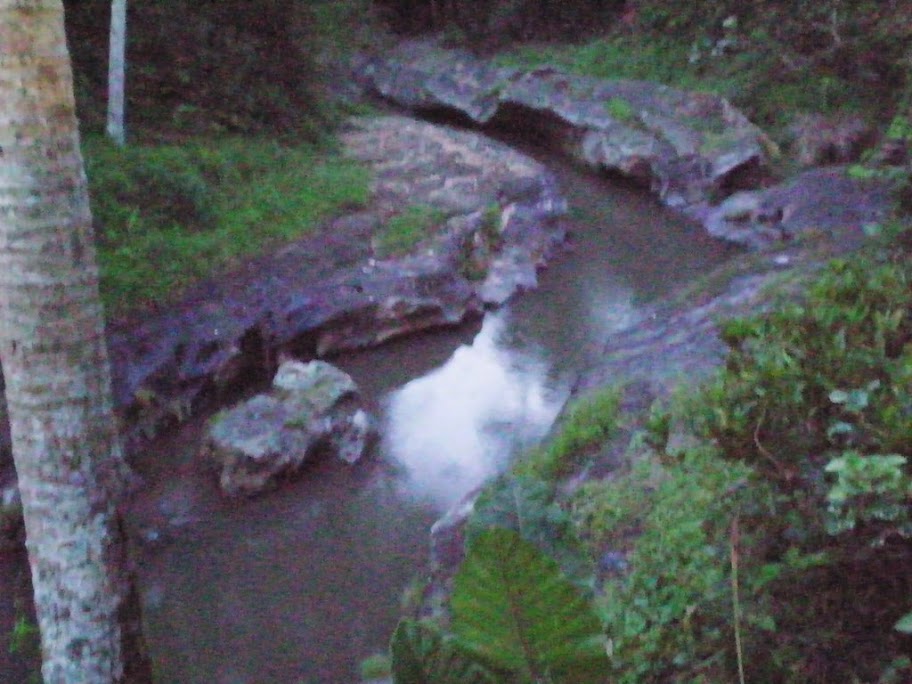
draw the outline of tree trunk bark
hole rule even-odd
[[[141,635],[138,600],[127,566],[125,538],[116,505],[128,476],[112,409],[110,380],[86,180],[81,156],[61,0],[0,0],[0,343],[14,455],[23,505],[29,558],[42,645],[42,674],[47,684],[134,682],[152,682]]]
[[[109,137],[120,146],[125,145],[125,84],[126,52],[127,0],[112,0],[109,45],[108,93],[107,123],[106,130]]]

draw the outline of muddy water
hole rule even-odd
[[[596,357],[610,333],[636,322],[644,303],[709,270],[726,257],[725,249],[639,193],[615,186],[566,167],[556,167],[571,208],[572,239],[568,249],[542,273],[540,287],[467,329],[423,335],[335,361],[354,376],[384,419],[380,457],[352,469],[327,463],[310,470],[302,480],[253,502],[231,503],[218,498],[212,477],[193,459],[201,424],[192,422],[139,458],[139,469],[150,485],[132,505],[131,525],[143,541],[136,549],[151,653],[160,684],[275,684],[355,682],[358,660],[384,648],[397,619],[399,593],[427,561],[428,528],[444,509],[507,464],[513,453],[541,439],[560,410],[576,373]],[[11,587],[23,561],[0,563],[4,593],[0,601],[0,634],[8,634],[12,624]],[[23,663],[0,655],[0,681],[22,681]]]

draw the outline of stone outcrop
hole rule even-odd
[[[405,42],[396,50],[380,58],[365,60],[356,71],[367,89],[399,105],[420,112],[446,111],[456,113],[478,124],[540,131],[573,157],[591,167],[616,172],[643,182],[666,204],[699,216],[713,194],[744,182],[739,176],[755,173],[766,165],[766,149],[773,147],[769,138],[723,98],[705,93],[689,93],[653,83],[625,80],[602,80],[567,74],[550,67],[531,69],[501,68],[464,52],[440,49],[430,42]]]
[[[857,161],[863,151],[874,143],[876,138],[876,130],[861,117],[857,115],[826,116],[821,114],[799,114],[789,127],[795,160],[803,167],[851,163]]]
[[[312,358],[381,343],[391,338],[424,329],[458,324],[505,300],[513,292],[536,284],[536,271],[564,237],[560,217],[567,211],[551,174],[533,159],[479,135],[396,116],[353,121],[341,139],[347,152],[367,164],[373,172],[372,197],[365,209],[335,219],[314,234],[271,254],[250,261],[237,270],[196,286],[172,306],[114,322],[109,337],[116,405],[129,409],[150,430],[163,421],[184,415],[202,395],[274,372],[278,355],[286,351],[299,358]],[[378,237],[391,220],[417,205],[435,217],[424,236],[402,253],[388,255],[377,249]]]
[[[769,248],[801,238],[818,237],[846,248],[858,247],[865,237],[866,227],[884,220],[891,210],[890,185],[882,181],[852,179],[843,167],[829,167],[804,172],[784,183],[762,190],[735,193],[709,212],[704,224],[711,235],[755,249]]]
[[[219,470],[219,483],[223,492],[231,496],[259,494],[276,486],[280,479],[295,475],[310,461],[322,454],[332,455],[349,464],[357,462],[367,450],[374,434],[373,420],[361,407],[355,382],[342,371],[323,361],[309,362],[287,361],[280,366],[268,394],[260,394],[232,408],[219,412],[210,420],[202,450],[205,457],[215,463]]]

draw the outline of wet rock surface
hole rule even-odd
[[[391,54],[362,62],[356,72],[367,89],[399,105],[418,112],[455,111],[477,124],[546,128],[545,134],[576,159],[593,168],[614,171],[641,181],[666,204],[700,216],[713,194],[742,182],[738,176],[755,173],[766,165],[766,149],[772,146],[766,135],[722,97],[703,93],[689,93],[654,83],[624,80],[609,81],[571,75],[550,67],[530,69],[501,68],[464,52],[442,49],[427,41],[405,42]]]
[[[330,364],[320,361],[306,363],[290,361],[280,365],[269,393],[258,395],[232,408],[219,412],[210,419],[202,450],[204,458],[213,461],[219,469],[219,483],[223,492],[231,496],[260,494],[275,487],[280,479],[296,475],[305,464],[322,454],[331,455],[349,464],[357,462],[365,453],[375,435],[374,421],[361,406],[356,385],[348,375]]]
[[[859,247],[864,240],[866,227],[886,219],[891,211],[890,184],[873,179],[861,180],[850,178],[845,167],[829,167],[806,171],[781,184],[761,190],[735,193],[709,212],[704,224],[711,235],[755,249],[773,248],[797,239],[816,238],[828,241],[847,249]]]

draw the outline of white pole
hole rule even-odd
[[[117,144],[121,146],[125,145],[125,81],[126,45],[126,0],[112,0],[109,51],[108,96],[107,135]]]

